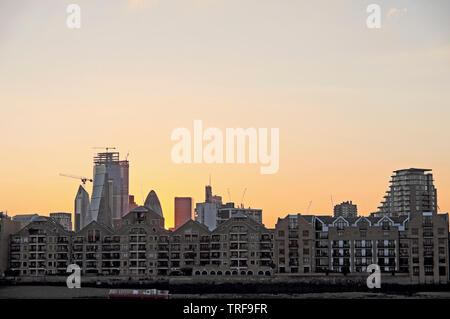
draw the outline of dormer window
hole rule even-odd
[[[335,227],[339,230],[343,230],[345,228],[346,224],[343,220],[340,220],[336,222]]]

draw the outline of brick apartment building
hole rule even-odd
[[[19,276],[66,275],[67,264],[75,263],[82,267],[82,275],[94,275],[125,276],[139,279],[160,276],[184,275],[201,276],[309,276],[313,274],[327,275],[331,273],[365,273],[368,265],[376,262],[384,273],[402,274],[408,278],[410,283],[448,283],[448,253],[449,229],[448,214],[418,213],[395,217],[358,217],[350,218],[314,215],[289,215],[278,221],[274,229],[269,229],[246,215],[237,215],[222,223],[212,231],[200,223],[190,220],[172,232],[165,229],[163,217],[146,207],[141,206],[134,209],[122,218],[122,227],[114,230],[94,221],[77,233],[67,231],[52,219],[43,217],[29,224],[10,237],[10,274]]]

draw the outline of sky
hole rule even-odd
[[[271,228],[279,217],[294,213],[332,214],[332,205],[349,199],[357,204],[359,213],[364,216],[376,210],[387,188],[393,170],[415,167],[432,169],[438,193],[438,204],[442,212],[450,211],[450,21],[450,2],[445,0],[425,1],[375,0],[309,1],[287,0],[80,0],[62,1],[0,0],[0,210],[7,210],[9,215],[28,213],[73,212],[74,198],[79,185],[78,180],[62,177],[58,173],[92,177],[92,158],[99,146],[115,146],[130,162],[130,192],[141,205],[152,188],[160,198],[167,226],[173,226],[174,196],[192,196],[195,203],[204,201],[204,187],[211,179],[214,193],[240,204],[245,188],[244,205],[263,209],[263,223]],[[275,174],[261,175],[259,164],[176,164],[171,160],[172,130],[185,127],[192,132],[194,120],[202,120],[204,128],[279,128],[279,170]],[[366,7],[373,2],[381,6],[381,29],[368,29]],[[81,29],[68,29],[66,7],[73,2],[81,7]]]

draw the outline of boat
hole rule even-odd
[[[170,295],[168,290],[148,289],[144,290],[134,289],[110,289],[108,296],[109,299],[169,299]]]

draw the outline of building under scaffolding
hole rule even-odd
[[[126,160],[120,160],[119,156],[119,152],[102,152],[95,155],[93,173],[94,178],[92,195],[91,200],[91,218],[108,226],[114,226],[120,224],[121,217],[128,213],[129,195],[129,162]]]

